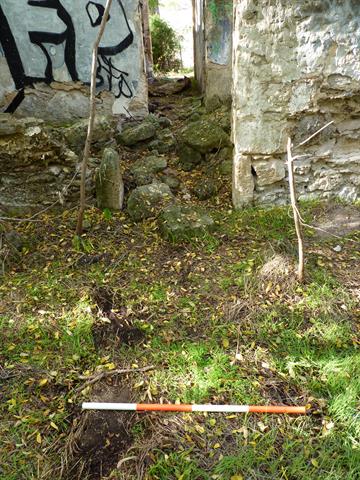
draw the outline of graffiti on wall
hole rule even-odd
[[[55,71],[61,71],[62,80],[89,82],[91,71],[91,56],[93,45],[105,11],[105,0],[92,1],[82,0],[13,0],[0,0],[0,41],[2,53],[5,57],[16,88],[21,93],[26,86],[39,82],[50,83],[55,80]],[[134,36],[122,0],[115,0],[112,5],[107,26],[98,49],[97,84],[98,89],[108,89],[117,97],[133,98],[133,94],[128,72],[119,68],[119,56],[133,44]]]

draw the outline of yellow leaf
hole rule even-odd
[[[117,367],[116,366],[113,362],[111,362],[106,364],[103,366],[109,370],[113,370]]]
[[[40,432],[38,432],[36,436],[36,441],[39,445],[40,443],[41,445],[42,439]]]
[[[41,387],[45,386],[48,382],[48,379],[46,378],[42,378],[44,379],[39,380],[39,386]]]
[[[311,463],[314,467],[318,468],[319,466],[318,462],[317,460],[313,458],[312,460],[311,458]]]
[[[212,447],[215,449],[217,449],[221,447],[222,446],[218,443],[217,443]]]
[[[226,338],[225,337],[222,341],[222,343],[224,348],[228,348],[229,346],[229,340]]]
[[[261,432],[264,432],[268,427],[262,422],[258,422],[257,424]]]
[[[52,428],[56,429],[54,430],[59,430],[58,426],[53,422],[50,423],[50,424]]]
[[[241,475],[236,475],[232,476],[230,480],[244,480],[244,477]]]
[[[215,426],[216,424],[216,419],[213,419],[213,418],[209,420],[209,424],[212,426]]]

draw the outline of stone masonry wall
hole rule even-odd
[[[295,146],[331,120],[335,122],[308,144],[293,151],[302,157],[296,161],[295,171],[299,199],[305,199],[338,197],[347,201],[356,201],[360,196],[360,3],[356,0],[306,0],[291,2],[284,0],[239,0],[235,7],[233,129],[233,141],[235,146],[233,202],[236,207],[252,204],[271,204],[288,202],[287,172],[285,167],[287,138],[290,134]]]
[[[92,49],[104,11],[105,0],[90,1],[84,0],[54,0],[50,2],[19,0],[0,0],[0,111],[14,113],[18,116],[33,116],[52,121],[62,122],[88,115],[88,85],[90,81]],[[102,91],[98,111],[105,113],[143,115],[147,113],[147,89],[144,65],[143,47],[140,12],[137,0],[114,0],[111,8],[109,20],[99,48],[97,77],[98,89]]]

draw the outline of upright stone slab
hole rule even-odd
[[[117,211],[123,209],[124,191],[124,185],[120,168],[120,162],[119,157],[116,151],[110,148],[104,150],[103,158],[96,176],[96,191],[98,207],[102,209],[108,208],[108,209]]]
[[[285,164],[287,136],[291,136],[295,146],[330,121],[335,122],[310,142],[294,151],[294,155],[302,155],[301,159],[295,162],[296,182],[300,199],[340,197],[345,200],[357,200],[360,195],[360,152],[359,148],[360,130],[360,3],[350,0],[339,1],[271,0],[262,3],[255,0],[239,0],[235,5],[234,57],[233,142],[235,146],[233,203],[238,208],[248,204],[265,204],[284,203],[289,201]]]

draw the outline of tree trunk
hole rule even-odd
[[[152,39],[151,37],[150,24],[149,5],[148,0],[143,0],[140,5],[141,5],[142,22],[144,47],[145,52],[146,68],[147,77],[150,82],[154,80],[153,65]]]
[[[98,55],[98,48],[105,29],[106,24],[109,17],[109,12],[112,4],[112,0],[107,0],[105,9],[98,34],[93,47],[92,58],[91,78],[90,95],[90,109],[88,127],[81,168],[80,193],[80,202],[76,230],[76,235],[81,235],[83,231],[83,221],[86,203],[86,175],[87,167],[92,141],[96,109],[96,79]]]

